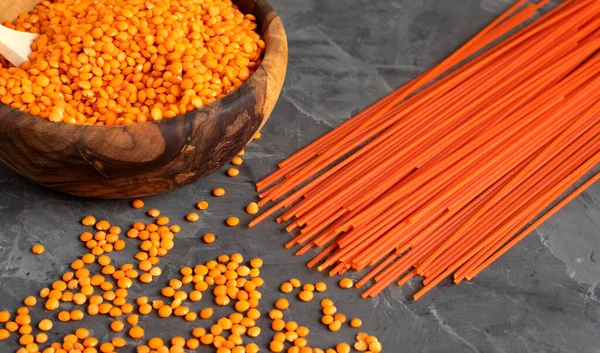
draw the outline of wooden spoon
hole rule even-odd
[[[27,61],[30,54],[32,52],[31,48],[33,41],[40,35],[38,34],[16,31],[1,25],[0,26],[0,54],[3,56],[15,66],[19,67],[26,61]]]

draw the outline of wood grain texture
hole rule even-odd
[[[280,18],[266,0],[236,0],[242,12],[255,14],[267,47],[262,64],[250,79],[235,92],[209,105],[177,117],[148,123],[109,127],[83,126],[53,123],[27,114],[0,103],[0,160],[20,174],[42,185],[67,193],[82,196],[102,198],[125,198],[140,197],[162,193],[176,189],[214,172],[230,161],[252,138],[269,117],[280,94],[287,67],[287,38]]]
[[[16,18],[20,13],[27,12],[35,7],[41,0],[0,0],[0,22],[10,21]]]

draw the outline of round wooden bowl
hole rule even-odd
[[[242,12],[255,15],[266,46],[265,56],[260,67],[247,82],[234,92],[211,104],[183,115],[159,121],[123,126],[84,126],[55,123],[33,116],[0,103],[0,160],[12,169],[27,178],[44,186],[74,195],[102,198],[132,198],[164,193],[181,187],[212,173],[226,164],[249,143],[254,135],[265,123],[272,112],[281,91],[286,72],[288,51],[286,35],[281,19],[266,0],[234,0]],[[0,5],[0,21],[15,17],[18,13],[29,10],[38,1],[30,0],[14,0]]]

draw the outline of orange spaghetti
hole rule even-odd
[[[422,276],[424,287],[413,296],[418,299],[443,280],[452,275],[455,283],[471,279],[597,179],[600,175],[595,176],[528,227],[523,229],[600,161],[600,2],[592,0],[566,0],[520,30],[514,31],[550,1],[545,0],[529,5],[520,0],[447,59],[282,162],[278,170],[257,183],[261,207],[273,201],[277,203],[251,222],[250,227],[286,208],[276,221],[288,223],[286,230],[298,233],[286,245],[287,249],[299,245],[298,256],[314,248],[323,248],[307,265],[335,275],[351,270],[370,270],[355,286],[359,288],[372,283],[361,296],[375,296],[395,281],[401,286],[415,276]],[[489,47],[513,31],[507,38]]]

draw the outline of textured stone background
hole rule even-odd
[[[513,2],[509,0],[273,0],[274,6],[280,11],[289,34],[290,50],[290,68],[282,97],[260,140],[248,147],[240,176],[230,179],[220,172],[179,191],[147,199],[147,206],[157,208],[183,225],[174,250],[161,263],[167,276],[150,286],[132,288],[133,293],[158,296],[159,289],[179,267],[207,261],[222,253],[242,252],[249,258],[261,255],[265,261],[263,275],[267,282],[261,307],[265,313],[278,296],[277,285],[293,276],[312,282],[325,280],[340,310],[349,317],[360,316],[364,322],[363,330],[377,335],[383,343],[385,352],[401,353],[524,352],[600,352],[598,283],[600,279],[598,228],[600,224],[600,187],[593,187],[549,221],[472,282],[455,286],[445,283],[418,302],[410,301],[410,295],[420,286],[416,280],[403,288],[391,287],[373,300],[360,300],[357,291],[336,289],[336,280],[303,267],[310,257],[295,257],[282,247],[289,237],[275,222],[267,222],[251,230],[241,226],[233,229],[223,227],[223,220],[229,215],[237,215],[247,222],[243,207],[254,196],[252,183],[269,172],[279,160],[306,144],[449,54]],[[147,220],[143,213],[130,207],[127,201],[102,201],[71,197],[44,189],[23,179],[0,165],[0,309],[15,309],[24,297],[35,293],[55,280],[84,249],[76,238],[83,229],[78,223],[82,215],[91,214],[125,227],[133,220]],[[326,348],[342,340],[350,342],[355,332],[346,328],[333,335],[319,324],[318,302],[303,305],[294,300],[287,318],[312,327],[309,344]],[[166,338],[187,332],[194,326],[179,319],[158,320],[149,316],[141,320],[148,334]],[[85,318],[81,324],[92,328],[96,337],[108,339],[115,335],[107,330],[109,319],[105,317]],[[201,199],[209,200],[211,207],[196,224],[185,224],[182,218]],[[77,324],[56,324],[51,340],[70,332]],[[30,253],[31,246],[40,241],[48,249],[43,256],[35,256]],[[200,236],[213,231],[219,239],[212,245],[201,243]],[[116,261],[129,261],[135,250],[131,242]],[[216,186],[224,187],[228,194],[218,200],[208,194]],[[265,343],[272,337],[267,320],[260,320],[265,328],[259,342]],[[17,347],[14,340],[0,343],[0,352],[12,352]],[[35,320],[49,314],[38,308],[33,315]],[[198,311],[206,304],[202,302],[192,307]]]

